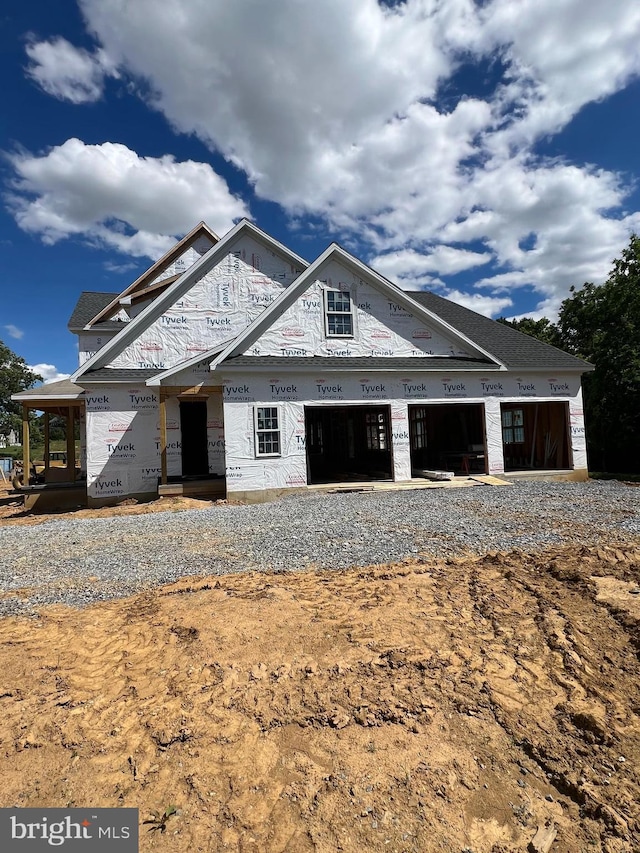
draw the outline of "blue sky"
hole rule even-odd
[[[202,218],[222,235],[243,215],[311,261],[334,239],[406,289],[428,288],[491,316],[554,316],[570,286],[603,279],[633,232],[640,231],[637,143],[640,133],[640,5],[623,0],[446,0],[414,0],[385,4],[370,0],[280,0],[276,5],[259,0],[61,0],[57,2],[5,3],[0,32],[3,88],[0,232],[4,271],[0,317],[0,339],[50,379],[72,372],[77,363],[75,340],[65,326],[81,290],[120,291]]]

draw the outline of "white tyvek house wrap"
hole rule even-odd
[[[150,286],[174,275],[181,274],[189,268],[214,245],[213,240],[205,235],[201,235],[193,244],[180,255],[151,281],[147,286]]]
[[[301,273],[298,269],[248,236],[243,234],[235,243],[231,252],[217,266],[201,277],[183,297],[179,299],[129,346],[110,363],[110,367],[168,369],[236,336],[282,292]]]
[[[226,440],[226,478],[227,492],[287,488],[307,485],[304,415],[303,405],[299,403],[282,403],[279,410],[282,456],[270,458],[255,458],[254,445],[254,417],[253,406],[241,403],[224,403],[224,421]]]
[[[258,376],[247,374],[224,379],[224,413],[227,455],[227,492],[286,488],[307,483],[305,444],[304,406],[332,405],[339,402],[360,405],[370,402],[390,406],[394,480],[408,480],[411,476],[408,404],[457,402],[484,403],[488,466],[490,474],[504,471],[500,402],[569,400],[572,432],[582,424],[580,378],[573,375],[548,377],[543,375],[513,376],[500,372],[486,376],[468,373],[399,374],[379,373],[366,376],[359,374],[316,376],[287,373]],[[279,410],[282,450],[281,457],[255,457],[254,405],[276,405]],[[574,448],[574,468],[586,468],[586,459],[578,445],[578,451]]]
[[[131,494],[156,492],[160,473],[160,431],[158,398],[156,391],[145,387],[101,386],[100,391],[86,391],[87,483],[88,495],[93,498],[122,497]],[[209,473],[223,475],[225,470],[224,449],[224,431],[221,393],[214,393],[207,399],[207,433]],[[167,472],[169,476],[180,476],[182,472],[182,445],[178,398],[169,398],[166,403],[167,449]]]
[[[226,467],[225,456],[225,441],[222,393],[218,392],[210,395],[207,401],[207,431],[208,453],[209,473],[224,476]]]
[[[79,362],[79,366],[81,366],[110,340],[113,338],[117,331],[112,332],[96,334],[92,332],[82,332],[78,334]]]
[[[408,406],[406,402],[396,400],[391,403],[391,424],[392,442],[393,476],[394,481],[403,481],[411,478],[410,439],[409,428]]]
[[[468,356],[472,354],[441,332],[419,320],[375,287],[356,277],[334,260],[327,267],[324,280],[315,281],[273,324],[255,343],[246,354],[252,355],[321,356],[424,357],[433,355]],[[326,337],[324,291],[328,289],[349,291],[353,310],[354,337]]]
[[[325,401],[345,401],[354,402],[402,400],[414,402],[480,400],[494,397],[511,401],[530,398],[539,400],[566,399],[578,396],[580,389],[580,377],[573,375],[550,379],[540,375],[522,377],[496,371],[492,374],[460,372],[447,373],[443,371],[394,373],[368,372],[363,368],[359,373],[305,374],[286,372],[286,360],[283,360],[282,371],[257,375],[245,374],[224,378],[224,402],[256,402],[269,403],[287,401],[305,401],[307,405],[318,405]]]
[[[490,397],[485,400],[485,426],[487,461],[488,465],[487,469],[489,474],[502,473],[504,470],[504,457],[502,435],[502,427],[500,399],[495,397]]]
[[[573,458],[573,467],[576,469],[587,469],[586,435],[583,411],[582,389],[580,389],[577,395],[569,401],[570,430]]]
[[[101,386],[99,390],[87,389],[85,393],[87,446],[87,481],[88,495],[93,498],[113,498],[130,494],[156,491],[159,473],[159,453],[156,443],[156,426],[158,414],[158,398],[155,392],[144,386],[123,387],[119,386]]]
[[[207,359],[173,374],[166,380],[164,384],[172,386],[178,386],[183,388],[197,386],[221,386],[221,381],[220,377],[210,371],[210,363],[211,359]]]

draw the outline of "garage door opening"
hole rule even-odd
[[[372,480],[392,480],[392,466],[390,416],[390,406],[332,406],[328,407],[305,407],[305,416],[308,482],[312,484]]]
[[[419,477],[424,470],[452,471],[457,475],[486,472],[486,455],[483,404],[431,404],[431,405],[409,405],[410,441],[412,476]]]
[[[538,403],[501,403],[502,439],[505,471],[530,470],[534,469],[547,470],[569,469],[571,465],[569,450],[569,417],[568,402],[542,402]]]

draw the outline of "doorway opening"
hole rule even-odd
[[[365,406],[347,406],[305,407],[305,416],[308,484],[370,480],[392,480],[392,463],[390,417],[390,408],[387,404],[382,406],[369,405]]]
[[[421,472],[425,470],[453,471],[457,475],[467,475],[471,473],[486,473],[486,448],[483,404],[445,404],[409,405],[410,445],[412,476],[421,476]]]
[[[209,475],[208,456],[207,427],[207,404],[205,400],[179,401],[182,454],[182,478],[191,478],[206,477]]]
[[[568,470],[571,466],[569,447],[569,417],[568,402],[551,402],[501,403],[501,424],[505,471],[529,470],[533,469],[550,470]]]

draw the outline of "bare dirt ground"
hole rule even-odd
[[[17,525],[33,525],[40,524],[53,519],[71,515],[75,518],[94,518],[118,516],[148,514],[160,511],[179,511],[185,509],[204,509],[214,505],[212,501],[178,497],[161,498],[147,503],[140,503],[135,500],[123,500],[119,506],[93,509],[77,509],[70,513],[32,514],[24,511],[22,497],[14,493],[12,489],[6,488],[0,482],[0,526]]]
[[[141,821],[159,819],[141,827],[141,851],[327,852],[436,851],[487,853],[550,849],[533,840],[540,827],[558,831],[551,851],[629,853],[640,849],[640,634],[640,544],[596,549],[564,549],[533,555],[520,552],[338,571],[191,578],[150,592],[77,610],[61,607],[44,608],[39,619],[7,618],[0,621],[0,805],[5,806],[138,806]]]

